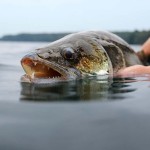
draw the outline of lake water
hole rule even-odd
[[[93,78],[82,80],[43,85],[35,85],[20,82],[20,78],[24,73],[19,60],[26,54],[39,47],[46,45],[48,43],[16,42],[0,42],[0,132],[0,148],[10,150],[8,149],[23,150],[27,149],[38,150],[42,149],[45,150],[56,150],[76,150],[74,149],[83,150],[94,150],[98,149],[105,150],[119,149],[123,150],[130,149],[134,150],[149,149],[150,145],[149,141],[150,135],[150,81],[150,75],[145,75],[133,78],[109,78],[105,77]],[[140,49],[140,46],[134,46],[132,47],[137,50]]]

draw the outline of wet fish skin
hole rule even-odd
[[[74,33],[66,36],[63,38],[51,43],[43,48],[39,48],[35,50],[36,59],[31,61],[43,62],[42,64],[51,68],[61,74],[62,78],[75,78],[87,75],[92,75],[111,74],[115,73],[119,70],[126,67],[138,64],[142,64],[142,63],[134,51],[129,44],[115,34],[109,32],[99,31],[86,31],[84,32]],[[22,62],[25,71],[25,61]],[[25,60],[28,56],[25,56],[24,59]],[[34,68],[32,68],[35,72]],[[28,72],[25,73],[29,74]],[[31,53],[31,59],[32,55]],[[32,74],[32,72],[29,73]]]

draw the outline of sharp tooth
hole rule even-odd
[[[34,62],[35,67],[37,64],[37,62]]]
[[[33,72],[31,76],[32,79],[34,79],[35,72]]]

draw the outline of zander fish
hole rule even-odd
[[[32,82],[45,79],[48,80],[52,79],[57,81],[61,80],[74,79],[86,76],[93,76],[110,74],[111,75],[116,74],[120,69],[137,64],[142,64],[142,63],[132,48],[122,39],[116,35],[112,33],[100,31],[88,31],[84,32],[81,32],[68,35],[63,38],[51,43],[43,48],[36,49],[35,52],[27,55],[22,58],[21,63],[23,68],[26,73],[22,79],[27,81]]]

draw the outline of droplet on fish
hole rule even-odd
[[[47,53],[39,53],[38,55],[43,58],[46,59],[50,57],[50,54],[46,52]]]
[[[98,75],[107,75],[109,73],[105,70],[101,70],[95,73]]]

